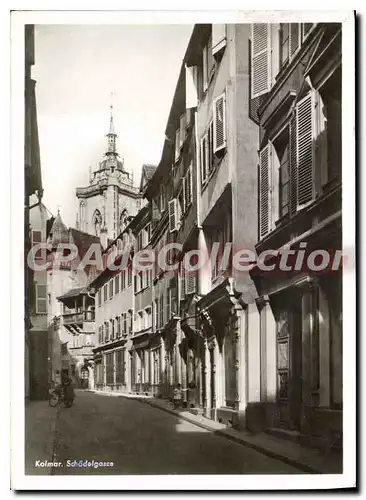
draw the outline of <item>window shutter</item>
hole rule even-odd
[[[226,44],[226,24],[213,24],[212,27],[212,54],[214,55],[222,49]]]
[[[289,39],[290,51],[290,57],[292,57],[300,46],[300,24],[298,23],[291,23],[290,26],[290,32],[289,36],[290,40]]]
[[[203,50],[203,90],[206,91],[208,86],[208,48],[206,45]]]
[[[176,129],[175,140],[175,161],[177,161],[179,159],[180,155],[180,129],[178,129],[177,131]]]
[[[214,166],[213,157],[213,121],[211,121],[208,129],[206,147],[206,168],[207,176],[208,176]]]
[[[179,278],[180,296],[180,300],[185,300],[185,281],[184,272],[182,268],[180,269]]]
[[[290,177],[290,212],[292,216],[295,212],[296,214],[297,206],[297,151],[296,128],[296,113],[294,113],[290,121],[290,163],[289,167]]]
[[[198,103],[198,98],[196,85],[197,71],[197,66],[189,67],[186,64],[185,69],[185,74],[186,96],[186,103],[187,115],[189,115],[189,120],[187,116],[187,122],[186,120],[187,125],[190,124],[191,114],[190,112],[192,108],[196,107]]]
[[[297,208],[299,209],[313,200],[314,196],[314,169],[313,124],[313,93],[311,92],[297,104],[296,109],[297,122],[296,123],[297,149]]]
[[[260,238],[262,238],[268,234],[270,230],[270,145],[268,144],[265,148],[261,150],[260,155]]]
[[[169,227],[171,233],[177,229],[177,199],[173,199],[169,201]]]
[[[225,114],[226,110],[225,101],[225,94],[220,95],[214,102],[214,111],[213,109],[214,117],[214,151],[215,153],[220,150],[226,147],[226,129],[225,131],[226,125]]]
[[[192,294],[196,292],[196,274],[193,272],[188,272],[185,277],[185,294],[188,295]]]
[[[180,120],[180,140],[179,145],[180,143],[180,149],[183,145],[185,140],[186,134],[186,117],[185,113],[181,115]]]
[[[207,135],[205,135],[201,140],[201,146],[200,150],[201,156],[201,178],[203,184],[206,180],[208,171],[207,158]]]
[[[192,165],[190,165],[189,170],[188,182],[189,186],[189,202],[192,203],[193,201],[193,172]]]
[[[186,210],[187,206],[186,201],[186,177],[183,177],[182,180],[182,198],[183,204],[181,208],[182,209],[182,213],[184,214]]]
[[[270,24],[262,23],[254,23],[252,26],[252,41],[251,46],[252,50],[251,59],[251,85],[252,99],[268,92],[270,88],[271,74],[271,70],[270,59],[271,55],[270,44]]]

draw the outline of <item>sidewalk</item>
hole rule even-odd
[[[180,418],[228,439],[239,444],[250,447],[272,458],[278,459],[288,464],[296,467],[307,473],[315,473],[338,474],[342,473],[342,455],[339,453],[325,453],[315,449],[299,445],[290,441],[272,436],[266,433],[253,434],[249,432],[238,431],[234,429],[199,415],[195,415],[186,410],[174,410],[171,403],[167,400],[129,395],[125,397],[132,397],[137,400],[142,401],[153,407],[158,408],[171,414],[176,415]],[[123,398],[126,395],[120,394]]]
[[[25,409],[25,475],[51,475],[52,467],[36,467],[35,464],[38,459],[41,462],[48,461],[52,462],[55,437],[57,416],[58,408],[51,408],[47,401],[31,401],[26,404]]]

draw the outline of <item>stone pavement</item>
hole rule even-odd
[[[342,473],[342,454],[335,452],[325,453],[316,449],[300,445],[299,444],[264,433],[255,434],[248,432],[238,431],[232,428],[209,419],[203,416],[196,415],[187,410],[182,409],[174,410],[171,402],[163,399],[153,398],[145,396],[111,393],[105,393],[106,395],[128,397],[137,399],[162,410],[175,415],[204,429],[208,430],[237,443],[254,449],[274,459],[281,460],[287,464],[298,468],[308,473],[322,473],[333,474]]]
[[[52,461],[54,450],[54,445],[58,412],[58,408],[51,408],[47,401],[32,401],[26,403],[25,410],[25,475],[51,475],[51,468],[35,467],[36,460],[45,461]]]

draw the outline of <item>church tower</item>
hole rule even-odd
[[[101,237],[102,246],[107,246],[109,240],[115,239],[128,223],[131,217],[135,216],[140,208],[141,196],[138,188],[134,185],[132,176],[127,171],[124,166],[124,162],[117,152],[117,136],[115,129],[113,115],[113,106],[111,106],[109,129],[107,136],[107,148],[97,170],[90,169],[89,186],[77,188],[76,192],[79,208],[77,219],[77,228],[81,231]]]

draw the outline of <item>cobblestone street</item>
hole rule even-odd
[[[56,425],[56,441],[54,461],[61,462],[61,467],[35,467],[35,461],[51,460],[50,455],[35,456],[35,451],[26,454],[26,474],[32,474],[254,474],[258,473],[275,474],[301,473],[301,471],[282,462],[268,457],[254,450],[233,442],[151,406],[139,401],[121,397],[111,397],[85,392],[78,392],[75,404],[70,410],[61,406]],[[66,466],[68,461],[79,460],[113,462],[113,467],[83,468]],[[41,454],[43,447],[37,446]]]

